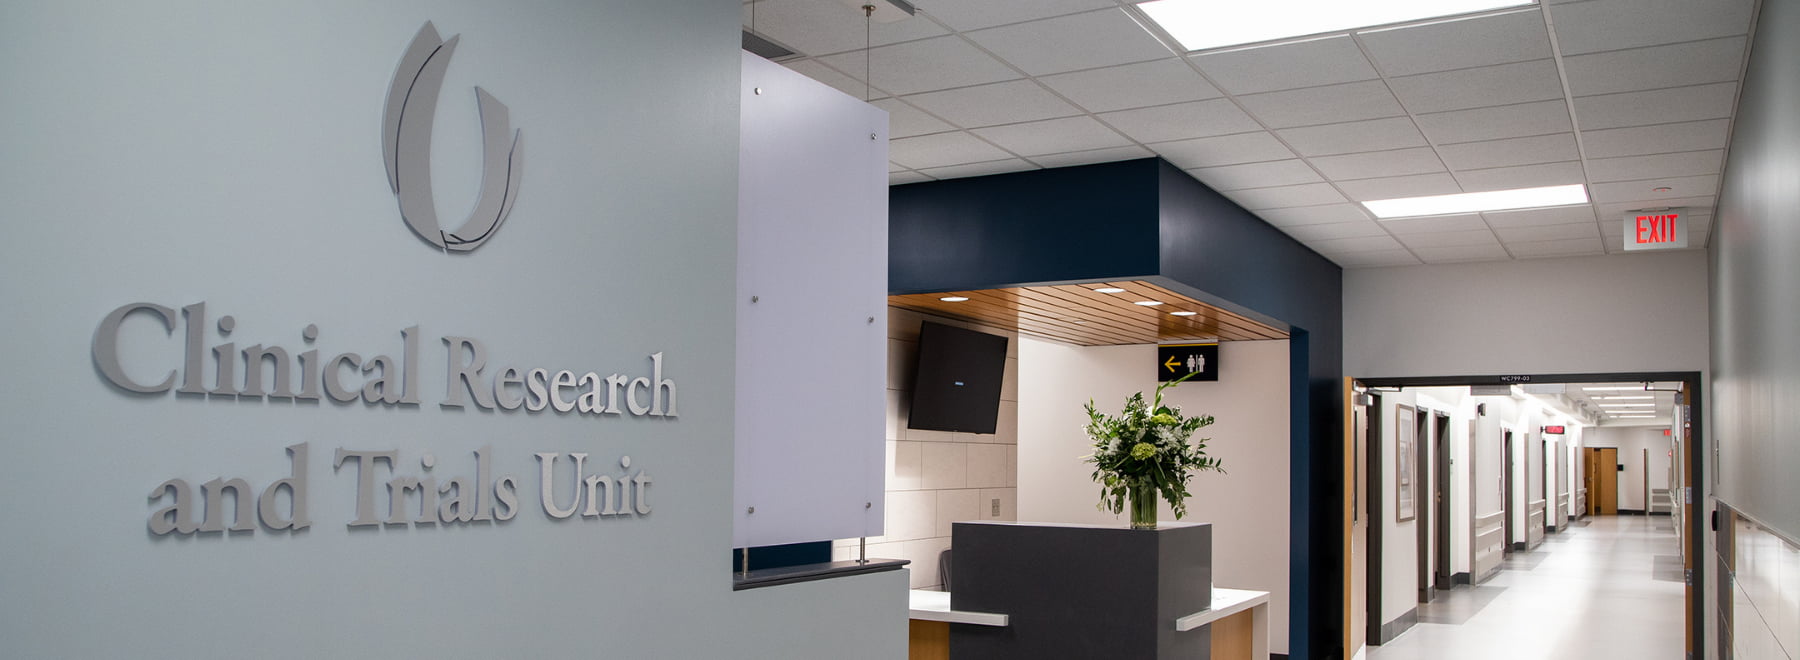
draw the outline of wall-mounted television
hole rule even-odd
[[[923,322],[918,343],[918,356],[907,428],[912,429],[990,434],[995,432],[1009,338],[930,322]]]

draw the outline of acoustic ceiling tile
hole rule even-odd
[[[851,51],[861,51],[867,42],[878,46],[942,35],[948,32],[934,22],[923,20],[908,20],[870,24],[865,36],[865,21],[861,11],[826,0],[761,0],[755,3],[755,32],[805,55],[816,56]],[[750,5],[746,3],[742,19],[745,30],[751,26],[752,17]]]
[[[1716,203],[1716,197],[1710,194],[1691,197],[1652,199],[1636,199],[1614,202],[1595,203],[1597,215],[1602,219],[1602,225],[1622,221],[1625,213],[1650,208],[1686,208],[1690,213],[1701,211],[1711,213]]]
[[[1573,132],[1556,134],[1444,145],[1438,147],[1438,152],[1447,166],[1454,170],[1480,169],[1565,161],[1579,160],[1581,156]]]
[[[1335,181],[1388,177],[1441,172],[1445,169],[1433,149],[1427,148],[1408,149],[1317,157],[1309,159],[1325,176]]]
[[[1120,8],[1069,15],[965,33],[967,37],[1005,61],[1034,76],[1166,58],[1173,53]]]
[[[1432,114],[1418,115],[1419,126],[1433,142],[1440,145],[1562,133],[1569,132],[1572,128],[1566,103],[1562,99],[1514,105],[1491,107]]]
[[[1391,77],[1548,58],[1552,56],[1548,35],[1540,10],[1533,8],[1527,10],[1406,27],[1360,32],[1358,36],[1380,69]]]
[[[1406,113],[1382,81],[1377,80],[1301,89],[1263,93],[1238,97],[1246,110],[1272,128],[1285,128],[1399,116]]]
[[[1319,156],[1426,146],[1428,143],[1409,117],[1392,117],[1382,119],[1286,129],[1276,131],[1295,151],[1304,156]]]
[[[954,132],[908,138],[892,139],[889,144],[889,157],[892,161],[913,169],[921,169],[997,160],[1010,157],[1007,153],[966,133]]]
[[[903,171],[889,173],[889,184],[890,186],[921,182],[933,180],[930,177],[913,171]]]
[[[1544,59],[1485,67],[1394,78],[1389,80],[1389,84],[1407,110],[1414,113],[1428,113],[1559,99],[1565,95],[1554,60]]]
[[[871,104],[889,113],[889,130],[891,138],[910,137],[953,130],[953,126],[926,113],[898,99],[888,98],[871,102]]]
[[[1596,237],[1579,239],[1533,242],[1507,243],[1505,248],[1517,258],[1537,258],[1594,255],[1604,254],[1605,250],[1601,239]]]
[[[1191,175],[1215,190],[1224,191],[1251,188],[1259,188],[1321,182],[1322,178],[1301,159],[1285,160],[1243,164],[1188,170]]]
[[[1581,162],[1568,162],[1528,165],[1455,172],[1456,178],[1467,192],[1478,192],[1565,185],[1577,185],[1586,182]]]
[[[1114,147],[1131,146],[1128,139],[1090,117],[1079,116],[1008,125],[972,130],[974,134],[1016,154],[1030,156],[1077,151],[1085,151]]]
[[[1338,239],[1310,241],[1306,244],[1327,255],[1386,250],[1399,250],[1404,248],[1397,240],[1389,236],[1372,236]]]
[[[1731,82],[1697,86],[1575,98],[1574,102],[1576,115],[1583,130],[1589,130],[1723,118],[1731,116],[1736,100],[1737,83]]]
[[[1193,61],[1215,82],[1230,93],[1239,95],[1376,79],[1378,74],[1349,35],[1339,36],[1213,52],[1192,57]]]
[[[1395,235],[1422,233],[1483,230],[1489,228],[1479,214],[1451,215],[1381,220],[1380,224]]]
[[[1110,0],[980,0],[982,1],[937,2],[921,9],[956,30],[964,31],[1113,7],[1117,4]]]
[[[1411,252],[1402,249],[1383,250],[1328,254],[1324,255],[1338,265],[1345,268],[1363,268],[1417,265],[1421,263]]]
[[[1729,37],[1728,38],[1568,57],[1563,59],[1571,93],[1576,96],[1584,96],[1734,81],[1738,79],[1743,63],[1747,37]]]
[[[1289,227],[1302,225],[1352,222],[1371,219],[1370,215],[1357,204],[1337,204],[1333,205],[1262,210],[1255,214],[1272,225],[1279,227]]]
[[[1346,201],[1342,194],[1327,183],[1314,183],[1277,187],[1236,190],[1222,193],[1248,210],[1327,205]]]
[[[1028,80],[1013,81],[927,93],[904,97],[905,101],[963,128],[969,128],[1046,119],[1080,114],[1080,110],[1052,94],[1036,83]]]
[[[1698,151],[1612,158],[1590,159],[1587,163],[1590,180],[1596,182],[1611,182],[1713,174],[1719,174],[1722,168],[1724,151],[1720,150]]]
[[[1587,2],[1559,5],[1549,9],[1556,28],[1559,47],[1564,56],[1747,34],[1754,7],[1754,0],[1710,0],[1702,3],[1689,0],[1596,0]]]
[[[1338,182],[1337,186],[1346,196],[1355,201],[1364,201],[1458,193],[1465,192],[1449,173],[1437,173],[1345,181]]]
[[[1414,233],[1400,235],[1399,240],[1408,247],[1416,249],[1469,246],[1498,245],[1498,241],[1493,232],[1484,227],[1476,230]]]
[[[1183,139],[1259,131],[1262,127],[1226,98],[1201,101],[1119,111],[1097,115],[1101,120],[1141,143],[1163,142]]]
[[[873,85],[889,94],[902,95],[1016,79],[1020,77],[1016,71],[957,36],[940,37],[873,48],[868,54]],[[851,52],[820,58],[822,62],[837,70],[859,78],[865,67],[865,53]]]
[[[1182,169],[1191,169],[1245,163],[1291,159],[1296,156],[1268,132],[1256,132],[1151,144],[1147,146],[1173,164]]]
[[[1590,203],[1581,205],[1540,209],[1530,209],[1482,213],[1483,218],[1497,231],[1503,228],[1580,223],[1584,222],[1593,223],[1596,219],[1594,208]]]
[[[1714,175],[1638,181],[1590,184],[1589,191],[1593,201],[1601,203],[1664,200],[1715,195],[1718,191],[1719,176]],[[1669,188],[1660,191],[1655,188]]]
[[[1037,166],[1023,160],[1014,158],[994,161],[958,165],[921,170],[921,173],[940,179],[971,177],[1039,169]]]
[[[1426,264],[1437,264],[1509,260],[1510,256],[1499,243],[1489,244],[1414,248],[1413,250]]]
[[[1634,155],[1721,149],[1728,145],[1729,133],[1729,121],[1724,119],[1601,130],[1582,130],[1580,138],[1588,158],[1601,158]]]
[[[1502,241],[1508,243],[1600,238],[1599,224],[1592,222],[1582,222],[1573,224],[1544,225],[1494,228],[1494,232]]]
[[[1039,81],[1091,112],[1100,112],[1218,98],[1221,93],[1179,58],[1166,59],[1041,77]]]
[[[1153,155],[1150,151],[1138,146],[1128,146],[1094,150],[1034,156],[1030,159],[1044,167],[1061,167],[1088,164],[1093,164],[1149,157]]]
[[[1352,222],[1305,225],[1300,225],[1282,228],[1282,231],[1300,241],[1314,241],[1387,235],[1386,229],[1370,220]]]
[[[788,68],[858,99],[864,98],[866,92],[881,96],[885,95],[883,91],[867,89],[863,81],[840,72],[815,59],[803,59],[782,63]]]

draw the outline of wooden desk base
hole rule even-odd
[[[910,620],[909,631],[909,660],[949,660],[949,624],[944,622],[916,620]]]
[[[1211,638],[1211,657],[1215,660],[1233,660],[1254,658],[1254,611],[1247,610],[1221,619],[1210,624]]]

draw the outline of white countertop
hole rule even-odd
[[[959,611],[951,610],[951,593],[941,591],[909,590],[910,619],[1002,627],[1009,625],[1009,616],[1005,614]]]
[[[1218,620],[1258,606],[1267,604],[1270,592],[1232,589],[1215,587],[1212,590],[1212,603],[1210,609],[1178,618],[1175,623],[1177,632],[1193,630]]]

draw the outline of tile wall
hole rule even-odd
[[[1745,660],[1800,660],[1800,547],[1742,515],[1735,517],[1735,569],[1731,577],[1733,598],[1729,628],[1723,631],[1734,658]]]
[[[950,547],[951,522],[969,520],[1016,520],[1017,452],[1017,336],[1012,332],[890,308],[886,428],[887,462],[884,536],[867,539],[867,556],[910,560],[912,588],[939,588],[939,554]],[[1006,336],[1010,338],[996,434],[977,434],[911,430],[906,427],[920,324],[925,320]],[[834,541],[834,560],[854,559],[858,552],[859,538]]]

